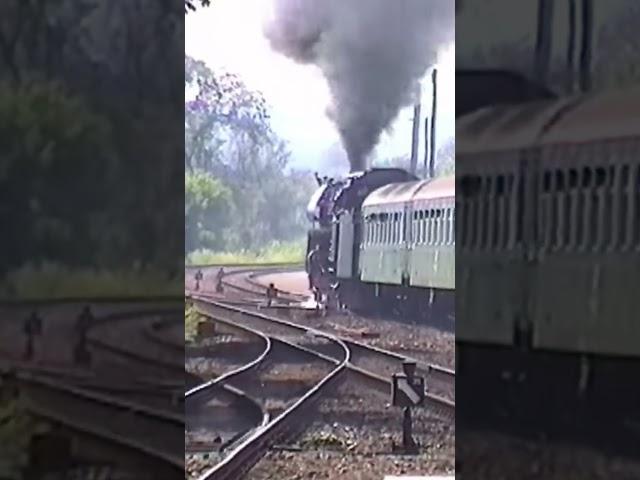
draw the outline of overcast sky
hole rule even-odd
[[[279,54],[272,51],[262,33],[262,20],[271,0],[217,0],[208,8],[203,8],[186,16],[185,54],[203,61],[217,71],[225,70],[239,75],[250,88],[261,91],[271,108],[272,122],[275,131],[288,142],[293,155],[292,162],[296,165],[319,169],[333,156],[343,154],[337,146],[340,141],[337,131],[324,112],[329,102],[328,87],[319,69],[313,66],[300,65]],[[439,62],[437,140],[439,146],[455,134],[454,108],[455,96],[455,53],[452,45],[445,49]],[[392,132],[383,134],[376,152],[380,158],[410,154],[412,107],[401,112],[392,127]],[[431,101],[431,83],[428,77],[423,83],[423,115],[429,112]]]

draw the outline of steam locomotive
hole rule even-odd
[[[311,277],[316,279],[314,287],[325,298],[335,289],[340,303],[352,310],[394,313],[418,321],[423,320],[444,328],[453,329],[455,274],[454,268],[455,254],[454,226],[455,222],[455,189],[453,177],[430,180],[420,180],[402,169],[386,168],[373,168],[365,171],[352,173],[343,180],[325,182],[313,195],[308,205],[308,217],[314,227],[309,231],[307,252],[317,251],[323,273],[319,277],[308,262],[307,270]]]

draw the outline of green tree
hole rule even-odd
[[[34,434],[43,433],[47,430],[47,426],[37,421],[25,411],[18,401],[14,399],[0,399],[0,446],[0,479],[17,479],[23,478],[22,472],[28,461],[28,447]]]
[[[271,135],[266,103],[262,95],[247,88],[237,76],[228,73],[217,75],[202,62],[185,56],[185,88],[195,92],[194,98],[185,103],[185,168],[189,170],[214,168],[220,164],[220,148],[236,136],[248,136],[250,140],[257,144],[268,141]]]
[[[230,193],[230,207],[225,211],[233,211],[227,222],[189,222],[187,251],[202,247],[231,250],[258,250],[273,241],[288,241],[302,237],[307,226],[304,210],[308,199],[315,185],[310,174],[289,169],[290,153],[285,142],[272,131],[266,102],[260,93],[250,90],[236,75],[215,73],[201,61],[185,57],[185,89],[191,96],[185,105],[185,170],[189,174],[208,175],[220,182]],[[210,213],[209,219],[215,218],[218,214]],[[204,215],[205,209],[200,209],[200,214]]]
[[[189,252],[199,247],[217,249],[224,248],[224,241],[223,232],[228,226],[232,207],[230,190],[219,180],[205,172],[186,172],[185,180],[185,251]]]
[[[11,232],[3,231],[3,260],[0,264],[0,274],[18,265],[27,258],[35,262],[54,257],[72,265],[81,263],[90,253],[100,239],[94,227],[105,220],[106,203],[103,179],[112,175],[114,166],[110,146],[110,129],[104,118],[91,112],[79,97],[67,94],[62,88],[54,85],[32,84],[24,86],[12,86],[0,84],[0,225],[12,225]]]
[[[176,175],[182,175],[181,155],[182,142],[171,134],[181,127],[175,124],[184,111],[180,91],[184,86],[181,71],[166,67],[185,58],[178,39],[183,38],[182,20],[184,13],[174,1],[134,0],[123,2],[100,2],[96,0],[8,0],[0,5],[0,77],[2,146],[6,152],[10,140],[22,146],[35,142],[56,147],[45,151],[49,163],[33,160],[34,154],[24,148],[10,152],[10,159],[2,159],[1,181],[12,186],[10,191],[2,191],[2,222],[11,221],[12,238],[21,238],[22,245],[13,245],[15,255],[4,251],[1,270],[5,270],[7,261],[13,266],[42,258],[69,266],[128,268],[133,264],[166,268],[167,259],[174,259],[182,255],[183,233],[167,226],[182,216],[181,206],[174,199],[183,195],[182,184],[175,182]],[[46,91],[52,84],[66,85],[62,94],[83,106],[70,121],[61,107],[27,98],[35,87]],[[35,112],[44,110],[51,128],[41,128],[40,119],[27,126],[24,114],[19,126],[9,108]],[[40,198],[50,190],[64,193],[58,202],[34,201],[30,206],[25,203],[34,190]],[[78,125],[85,124],[89,132],[94,130],[97,121],[105,132],[92,139],[77,133]],[[65,202],[65,219],[50,210]],[[18,201],[15,213],[7,211],[13,200]],[[38,234],[38,242],[24,236]],[[75,223],[69,224],[66,217],[73,217]],[[32,159],[16,159],[26,154]],[[16,91],[20,100],[12,101]]]

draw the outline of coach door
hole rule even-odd
[[[456,192],[456,340],[508,345],[513,343],[514,325],[518,318],[522,316],[523,222],[523,196],[524,187],[519,152],[509,152],[489,153],[459,158]]]

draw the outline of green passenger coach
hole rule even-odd
[[[391,308],[416,318],[427,317],[431,321],[436,320],[452,328],[455,284],[455,181],[453,176],[430,180],[390,183],[373,191],[364,201],[356,223],[360,228],[357,258],[357,271],[354,279],[350,280],[343,276],[341,282],[349,282],[348,299],[352,306],[362,305],[375,306],[379,309]],[[344,241],[341,246],[347,248]]]
[[[373,192],[365,201],[362,208],[363,238],[360,248],[360,271],[362,282],[409,286],[419,288],[455,290],[455,250],[454,229],[455,213],[454,209],[455,189],[453,176],[432,181],[419,181],[387,185]]]

